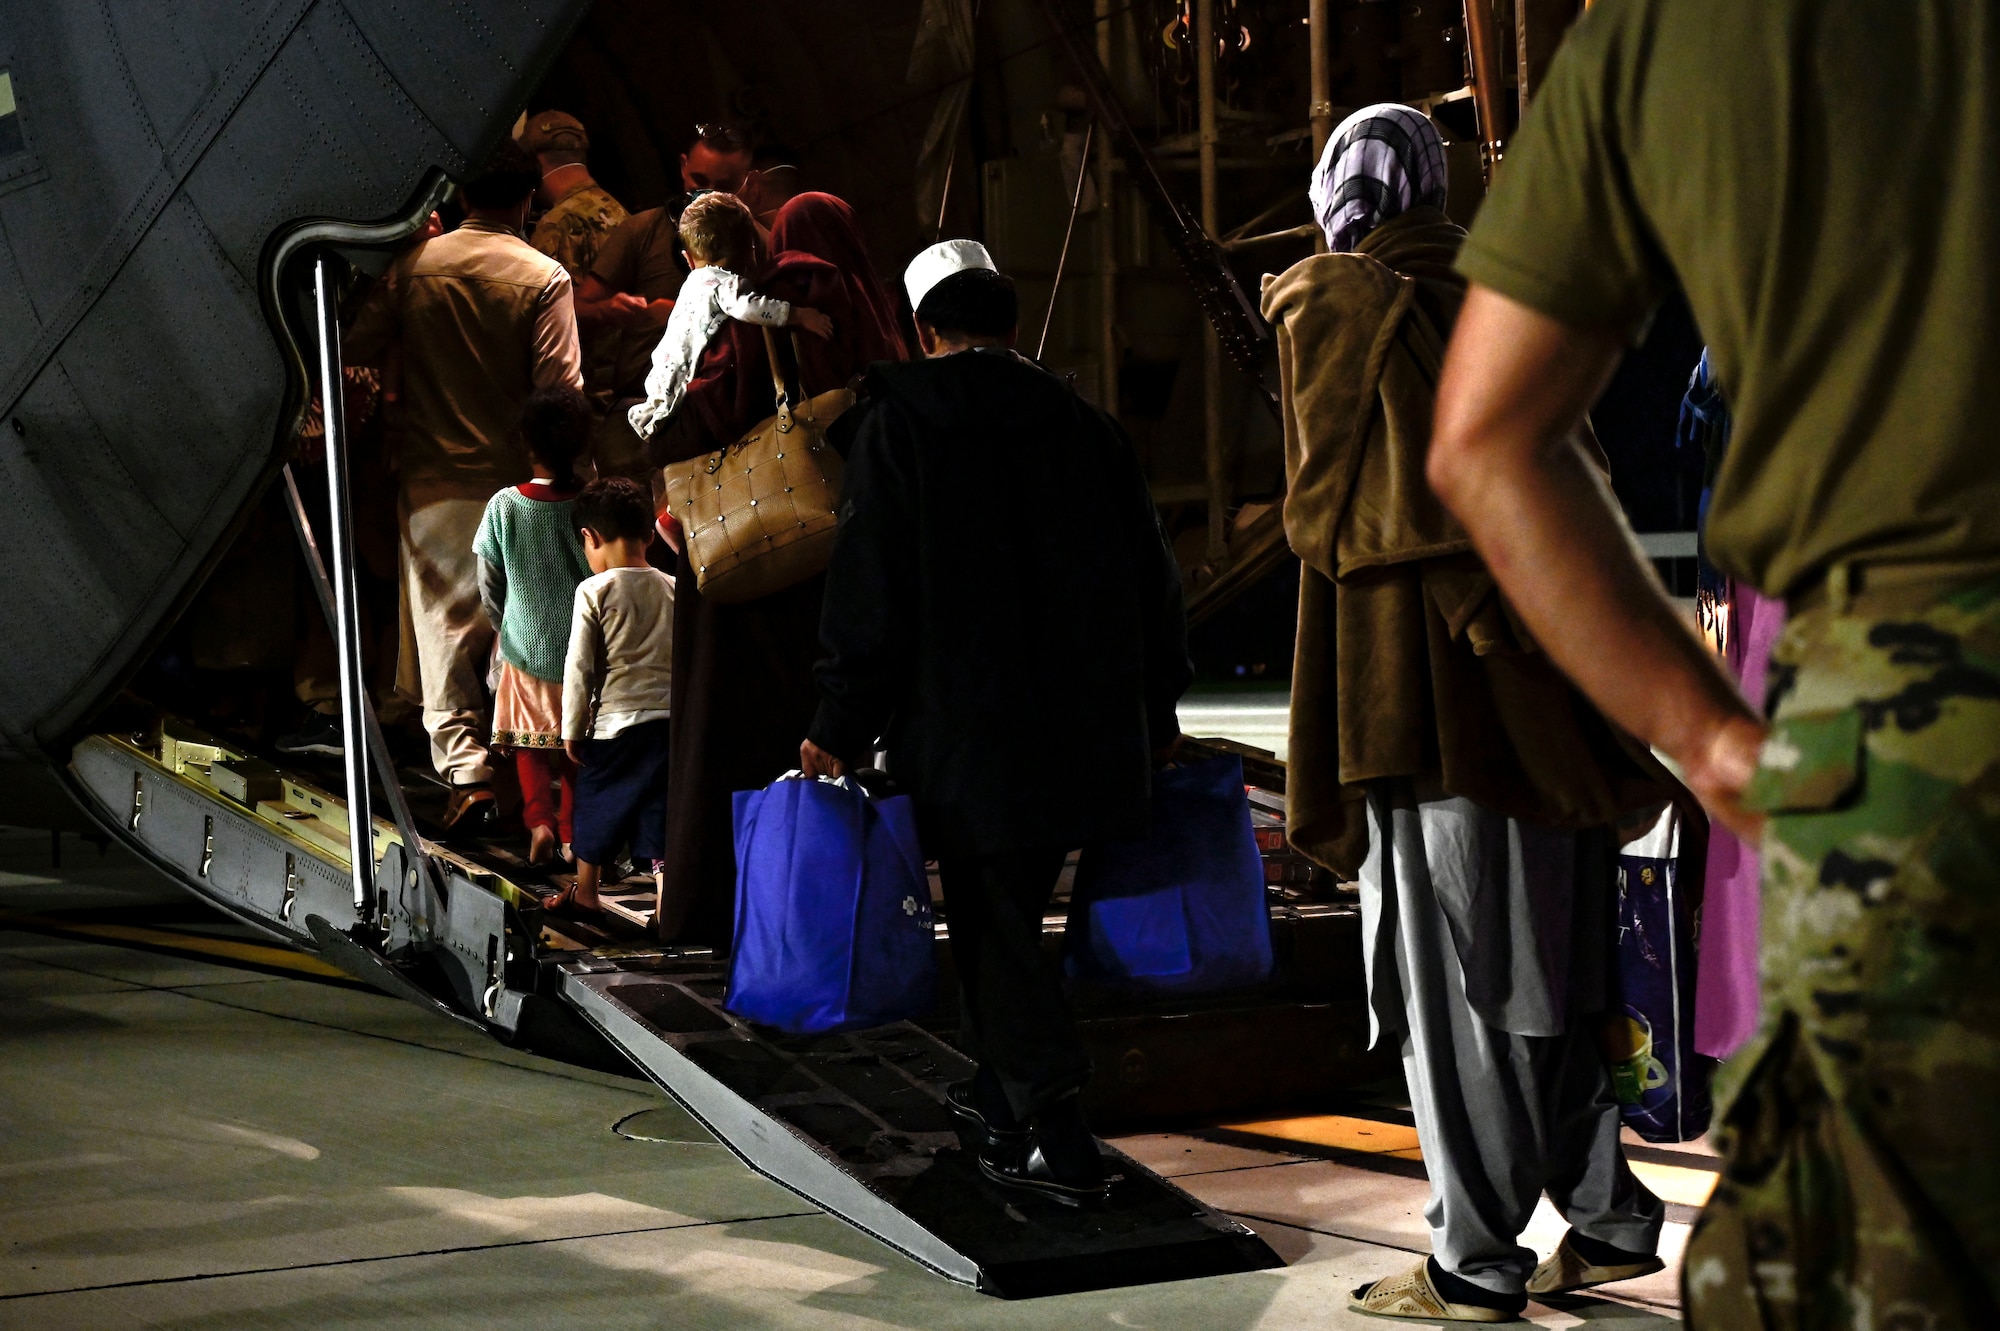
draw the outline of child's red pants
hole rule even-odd
[[[516,766],[523,797],[522,816],[524,825],[530,829],[539,826],[554,828],[562,845],[570,843],[573,837],[573,793],[575,769],[563,750],[521,748],[516,751]],[[559,805],[551,790],[560,781]]]

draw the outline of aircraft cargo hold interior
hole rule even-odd
[[[1301,607],[1334,582],[1296,552],[1299,414],[1268,290],[1329,253],[1321,202],[1307,191],[1337,127],[1369,107],[1398,107],[1436,140],[1427,222],[1463,238],[1584,0],[868,0],[719,7],[633,0],[410,8],[373,2],[0,10],[0,230],[31,319],[1,339],[0,990],[24,999],[11,1176],[27,1181],[0,1207],[0,1325],[1106,1325],[1293,1327],[1368,1324],[1349,1292],[1431,1248],[1407,1034],[1386,1028],[1369,967],[1397,960],[1368,932],[1358,821],[1376,816],[1342,750],[1299,835],[1299,680],[1332,676]],[[923,930],[936,1001],[887,1023],[799,1033],[744,1015],[730,990],[743,933],[726,893],[677,899],[672,862],[625,833],[587,872],[570,835],[575,737],[526,739],[562,779],[531,790],[492,703],[503,675],[493,602],[460,595],[483,628],[478,661],[458,661],[484,710],[437,705],[439,580],[413,561],[425,482],[411,468],[407,348],[358,332],[400,299],[430,244],[479,232],[490,212],[465,186],[513,151],[544,182],[512,242],[563,219],[549,180],[585,179],[617,209],[602,231],[647,225],[675,292],[711,266],[680,227],[701,199],[727,199],[775,274],[790,253],[773,239],[798,199],[832,199],[908,362],[981,354],[935,342],[911,263],[949,241],[1004,278],[1019,327],[984,358],[1031,366],[1117,447],[1157,533],[1191,685],[1128,768],[1224,771],[1263,963],[1256,976],[1204,984],[1188,941],[1177,965],[1093,974],[1093,846],[1134,840],[1121,798],[1078,796],[1089,837],[1046,848],[1054,892],[1032,904],[1088,1079],[1030,1115],[1078,1114],[1103,1184],[1013,1189],[987,1158],[1008,1143],[993,1104],[972,1110],[976,984],[929,827],[903,914]],[[710,587],[703,633],[792,653],[767,679],[737,680],[764,722],[826,686],[835,648],[777,644],[791,629],[716,594],[677,518],[671,429],[706,429],[717,441],[704,478],[734,466],[743,425],[636,418],[666,363],[673,296],[613,287],[593,265],[552,254],[590,441],[550,477],[532,440],[488,492],[620,479],[658,521],[620,568],[662,575],[673,620],[674,707],[642,712],[673,739],[665,771],[729,759],[701,755],[692,709],[726,697],[747,656],[686,645],[697,587]],[[1674,611],[1707,635],[1732,622],[1695,550],[1708,481],[1677,413],[1703,345],[1676,293],[1619,359],[1580,436]],[[1504,675],[1539,650],[1464,538],[1412,601],[1424,678],[1341,699],[1340,725],[1420,711],[1450,731],[1459,699],[1438,694],[1456,640],[1470,698],[1584,696]],[[1660,1263],[1589,1294],[1529,1290],[1536,1326],[1678,1324],[1680,1252],[1721,1168],[1705,1135],[1609,1130],[1657,1207]],[[810,417],[836,390],[850,423],[890,398],[864,361],[845,385],[806,382],[839,337],[721,312],[675,394],[748,346],[759,368],[739,398],[857,474],[850,434]],[[1557,759],[1622,798],[1649,780],[1686,798],[1635,798],[1590,827],[1613,868],[1651,829],[1673,828],[1650,854],[1681,869],[1706,855],[1708,821],[1679,773],[1603,720],[1550,724]],[[720,793],[735,808],[699,868],[747,863],[742,798],[801,783],[864,793],[870,808],[907,793],[897,734],[913,703],[860,756],[812,783],[815,739]],[[1020,786],[1064,789],[1095,755],[1058,721],[1018,726],[1007,760]],[[1115,668],[1017,643],[1047,714],[1074,722]],[[1076,474],[993,475],[1034,528],[1035,493],[1076,484]],[[1550,1199],[1530,1200],[1519,1244],[1550,1252],[1567,1231]],[[1058,539],[1037,531],[985,558],[1018,571]],[[451,726],[472,727],[484,776],[450,755]],[[1388,271],[1394,329],[1422,284]],[[1662,1082],[1648,1027],[1643,1051],[1604,1048]],[[1083,557],[1049,580],[1067,586],[1113,566]],[[1449,763],[1433,734],[1407,745],[1419,764]],[[741,158],[717,190],[700,167]]]

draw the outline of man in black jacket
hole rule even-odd
[[[806,774],[836,775],[886,748],[892,775],[915,799],[927,853],[938,858],[951,941],[963,992],[964,1044],[980,1065],[974,1080],[950,1088],[950,1101],[988,1179],[1076,1205],[1102,1196],[1105,1174],[1076,1102],[1091,1068],[1063,994],[1061,975],[1040,947],[1043,917],[1068,851],[1087,840],[1140,833],[1148,822],[1151,769],[1179,737],[1175,703],[1191,679],[1179,579],[1133,450],[1117,425],[1054,376],[1012,351],[1019,307],[1011,282],[986,265],[950,271],[957,262],[991,263],[970,242],[948,242],[947,275],[933,285],[911,272],[922,361],[873,366],[868,399],[835,427],[851,438],[840,533],[827,581],[818,682],[823,700],[801,755]]]

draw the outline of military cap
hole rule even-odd
[[[573,116],[558,110],[548,110],[526,117],[526,123],[517,137],[523,148],[537,154],[555,151],[587,152],[589,147],[588,135],[582,123]]]

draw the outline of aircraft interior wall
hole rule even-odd
[[[1078,173],[1091,121],[1077,74],[1052,37],[1052,14],[1093,42],[1141,142],[1185,211],[1199,212],[1196,80],[1180,0],[1104,0],[1094,9],[1060,0],[865,0],[837,5],[767,0],[726,7],[596,0],[558,51],[526,107],[566,109],[590,127],[592,173],[632,210],[663,203],[679,188],[678,157],[694,124],[724,119],[749,131],[761,166],[795,166],[798,188],[830,190],[860,213],[880,271],[890,275],[939,234],[982,237],[1023,291],[1023,345],[1088,396],[1113,407],[1138,447],[1192,590],[1205,557],[1207,508],[1200,313],[1161,223],[1122,164]],[[325,635],[278,490],[253,510],[232,548],[144,670],[141,691],[266,735],[297,716],[295,679]],[[1220,193],[1216,232],[1244,289],[1312,252],[1305,187],[1312,160],[1303,0],[1238,0],[1218,10],[1225,38],[1217,64]],[[1336,112],[1377,97],[1427,102],[1447,133],[1454,215],[1468,221],[1483,191],[1469,112],[1458,7],[1334,2],[1331,70]],[[1687,468],[1654,436],[1692,335],[1670,316],[1607,400],[1614,468],[1639,526],[1673,525],[1687,502]],[[387,697],[393,670],[394,553],[385,464],[365,414],[357,431],[358,536],[378,690]],[[1240,526],[1282,496],[1282,446],[1277,426],[1250,377],[1225,366],[1221,415],[1235,480],[1228,501]],[[1205,671],[1252,655],[1278,679],[1289,670],[1289,566],[1196,642]],[[972,14],[970,48],[937,53],[934,35],[955,8]],[[1519,18],[1509,0],[1496,11],[1504,32]],[[308,473],[308,503],[324,502]]]

